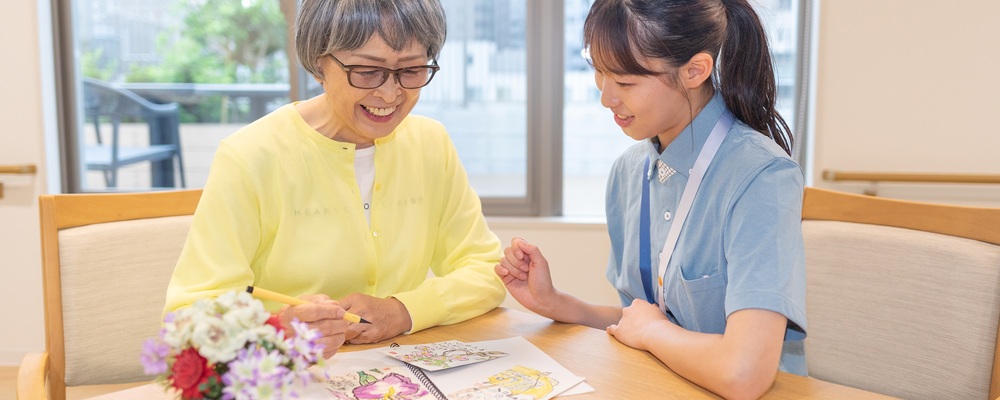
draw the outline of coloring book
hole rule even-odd
[[[458,400],[547,400],[561,394],[582,393],[593,391],[582,378],[575,375],[521,336],[507,339],[467,343],[452,341],[413,345],[387,347],[363,351],[339,353],[327,361],[328,380],[325,386],[335,399],[346,400],[377,399],[415,400],[419,399]]]
[[[406,363],[417,366],[426,371],[436,371],[494,359],[506,356],[505,352],[485,349],[472,344],[464,343],[456,340],[416,345],[392,346],[378,350],[383,353]]]

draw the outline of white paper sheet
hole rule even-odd
[[[506,339],[467,343],[480,348],[507,353],[505,357],[438,371],[425,371],[426,376],[451,400],[482,400],[504,398],[545,400],[556,396],[592,392],[593,388],[583,382],[584,378],[575,375],[521,336]],[[327,361],[327,373],[331,376],[342,375],[362,370],[402,365],[401,362],[383,353],[381,348],[362,351],[339,353]]]

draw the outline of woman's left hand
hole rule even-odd
[[[347,311],[358,315],[371,323],[351,323],[345,335],[346,343],[357,344],[374,343],[397,336],[410,330],[412,326],[412,321],[406,307],[399,301],[393,297],[385,298],[379,298],[358,293],[352,293],[339,300],[339,304]]]
[[[616,324],[611,325],[606,328],[607,332],[625,345],[642,350],[648,350],[646,344],[648,335],[655,335],[663,332],[663,323],[671,324],[670,320],[662,313],[657,305],[649,303],[643,300],[635,299],[630,306],[623,309],[621,320]]]

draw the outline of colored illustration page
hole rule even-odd
[[[380,385],[381,391],[360,391],[367,395],[379,394],[384,397],[351,397],[357,388],[341,382],[334,385],[328,384],[326,388],[342,399],[392,398],[397,399],[429,399],[434,397],[406,397],[411,396],[431,396],[411,387],[416,383],[420,388],[421,378],[416,373],[424,376],[428,386],[433,385],[450,400],[547,400],[556,396],[593,392],[593,388],[586,384],[583,378],[575,375],[521,336],[507,339],[465,343],[466,345],[481,349],[487,349],[494,354],[503,353],[507,355],[460,366],[428,371],[417,368],[410,370],[400,361],[386,351],[390,347],[361,351],[339,353],[328,360],[326,373],[332,377],[350,377],[347,381],[352,383],[360,377],[359,371],[376,377],[373,371],[391,370],[398,375]],[[424,345],[434,349],[439,342]],[[445,346],[451,348],[458,346],[453,343]]]
[[[411,364],[428,371],[436,371],[501,358],[509,354],[501,351],[492,350],[455,340],[416,345],[404,345],[378,349],[383,353],[403,362]]]
[[[510,356],[460,368],[426,373],[430,381],[433,381],[450,400],[491,400],[495,399],[544,400],[552,398],[583,382],[584,378],[575,375],[521,336],[507,339],[471,343],[478,346],[508,353]]]
[[[374,368],[360,370],[344,374],[331,375],[324,386],[332,394],[334,399],[345,400],[391,399],[396,400],[435,400],[429,389],[414,375],[404,366],[392,366],[394,367]]]

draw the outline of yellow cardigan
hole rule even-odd
[[[413,321],[412,332],[440,324],[457,323],[489,311],[501,303],[507,291],[492,270],[502,254],[501,242],[487,227],[478,197],[469,184],[465,170],[443,126],[435,120],[409,115],[392,134],[375,142],[375,179],[372,196],[370,225],[366,220],[353,166],[355,145],[334,141],[311,129],[290,103],[243,128],[220,143],[190,232],[168,288],[165,313],[199,299],[252,285],[294,296],[323,293],[335,300],[354,292],[380,297],[395,297],[406,306]],[[265,306],[275,312],[281,305],[265,301]]]

